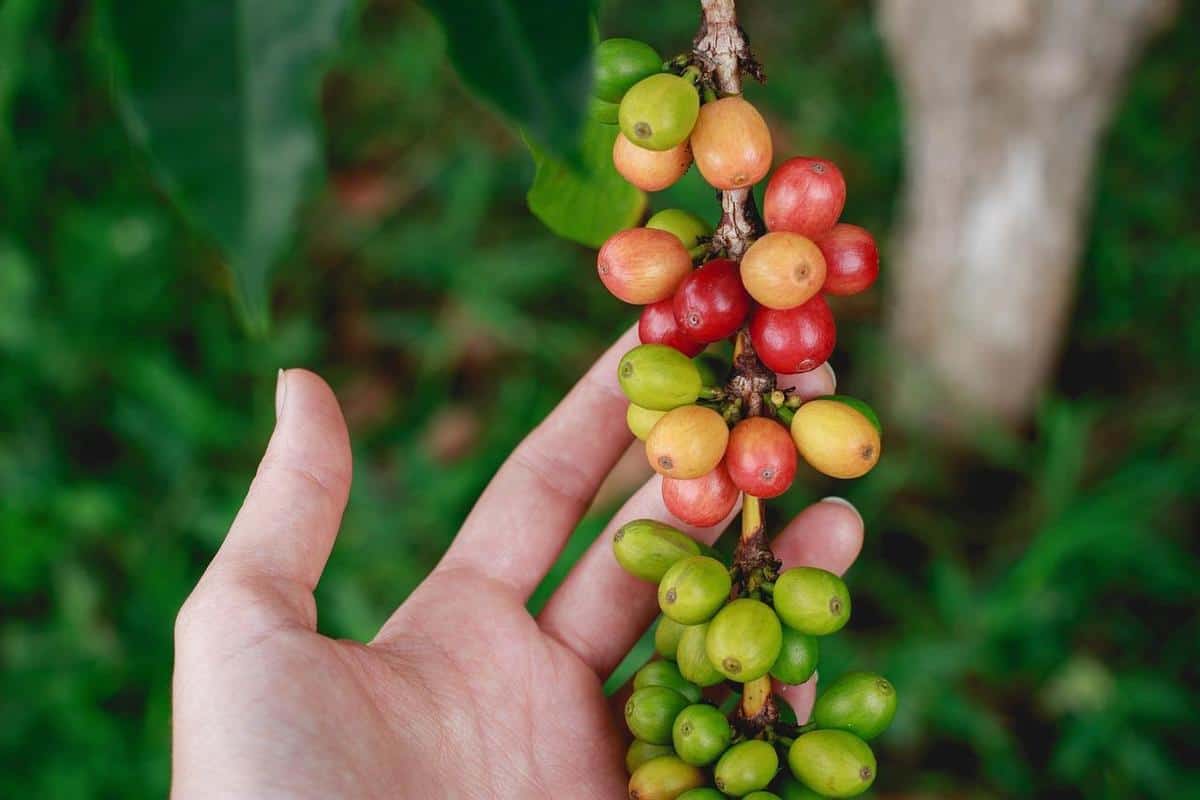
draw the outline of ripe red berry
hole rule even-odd
[[[627,303],[638,305],[653,303],[671,297],[681,282],[692,270],[691,256],[677,237],[665,231],[646,228],[633,228],[618,232],[609,238],[600,249],[597,260],[597,269],[602,282],[613,295]]]
[[[638,325],[639,339],[642,344],[662,344],[672,347],[690,358],[696,356],[704,349],[704,345],[694,340],[682,331],[676,320],[673,309],[673,299],[669,298],[646,306],[641,314]]]
[[[873,284],[879,274],[879,256],[875,241],[869,232],[863,228],[852,224],[840,223],[815,240],[826,261],[827,269],[822,291],[831,294],[844,296],[859,293]]]
[[[751,417],[740,422],[732,429],[726,451],[726,465],[731,479],[738,488],[754,497],[771,498],[783,493],[791,486],[797,467],[797,451],[789,430],[777,421],[762,417]]]
[[[785,162],[772,173],[765,192],[763,206],[765,223],[769,231],[787,231],[814,238],[828,231],[837,221],[844,207],[846,192],[844,177],[836,165],[823,159],[797,156]]]
[[[750,300],[742,284],[737,263],[727,259],[717,259],[706,263],[686,277],[674,296],[673,307],[676,319],[683,332],[694,340],[705,343],[714,342],[733,335],[741,325],[750,309]]]
[[[750,328],[751,341],[761,361],[769,368],[778,373],[792,374],[810,371],[826,361],[832,353],[836,342],[836,327],[832,313],[822,295],[818,294],[802,305],[791,309],[778,310],[762,307],[757,309],[751,319]]]
[[[699,527],[708,527],[718,524],[730,514],[738,498],[739,490],[730,477],[724,462],[700,478],[688,479],[679,479],[664,477],[662,483],[662,497],[667,510],[681,521]],[[789,437],[789,446],[793,446]]]

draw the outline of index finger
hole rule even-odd
[[[633,438],[626,425],[624,412],[628,404],[617,383],[617,366],[622,356],[638,342],[636,328],[630,328],[609,348],[546,419],[515,449],[485,490],[436,570],[465,567],[480,575],[507,583],[525,600],[548,571],[600,485]]]

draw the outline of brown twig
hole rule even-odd
[[[693,41],[692,61],[701,73],[701,78],[723,96],[741,94],[743,74],[750,74],[760,81],[765,80],[762,69],[751,53],[746,35],[737,22],[735,0],[701,0],[702,12],[699,29]],[[773,580],[779,567],[765,534],[761,499],[743,494],[742,531],[734,556],[734,597],[755,592],[762,582]],[[765,410],[764,396],[774,391],[775,377],[757,358],[747,330],[738,332],[734,353],[732,374],[725,390],[727,418],[762,415]],[[752,242],[765,231],[750,188],[719,192],[723,214],[711,240],[711,251],[739,261]],[[771,682],[769,676],[744,685],[742,700],[733,719],[741,734],[751,737],[763,735],[779,720],[778,709],[771,692]]]

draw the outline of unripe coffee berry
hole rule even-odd
[[[676,756],[663,756],[642,764],[632,775],[628,785],[628,800],[675,800],[686,790],[703,786],[706,781],[704,773],[700,768],[685,763]]]
[[[729,431],[722,416],[710,408],[692,405],[671,410],[653,427],[646,439],[645,448],[648,460],[652,468],[664,476],[683,479],[699,478],[715,469],[724,454],[729,436]]]
[[[881,454],[881,438],[878,430],[861,411],[849,404],[831,399],[816,399],[802,405],[796,412],[792,420],[791,435],[801,456],[814,468],[826,475],[846,479],[860,477],[872,469],[878,461]]]
[[[714,777],[717,788],[728,795],[741,797],[753,791],[765,788],[775,776],[779,768],[779,760],[774,746],[764,740],[748,740],[733,746],[722,755],[714,770]]]
[[[646,149],[660,151],[670,150],[687,140],[696,122],[699,111],[699,98],[696,88],[690,81],[675,75],[661,73],[643,79],[628,90],[620,102],[619,121],[621,131],[633,144]]]
[[[728,679],[742,683],[755,680],[767,674],[778,657],[782,644],[782,631],[780,620],[769,606],[757,600],[742,598],[731,602],[718,612],[711,622],[706,637],[706,651],[710,662]]]
[[[769,233],[755,241],[745,253],[740,266],[740,274],[746,290],[758,303],[769,308],[782,310],[800,306],[819,292],[826,279],[826,263],[824,255],[813,241],[801,235],[787,232]]]
[[[644,191],[651,192],[661,191],[676,183],[687,171],[693,160],[690,145],[686,140],[669,149],[660,151],[646,149],[633,144],[623,133],[618,133],[614,142],[612,155],[614,166],[625,180]]]
[[[897,696],[894,686],[885,678],[877,674],[865,672],[853,672],[842,676],[830,685],[823,688],[815,703],[812,718],[820,728],[848,730],[867,742],[879,735],[891,724],[897,710]]]
[[[707,103],[701,108],[691,139],[693,156],[702,175],[712,187],[722,190],[728,190],[749,187],[761,180],[769,172],[773,152],[770,131],[765,121],[755,107],[740,96],[735,95]]]
[[[725,679],[721,672],[714,666],[707,656],[706,642],[709,623],[705,623],[687,627],[680,638],[676,654],[681,674],[689,681],[703,687],[709,687],[722,683]]]
[[[845,798],[857,796],[870,788],[876,776],[876,759],[869,746],[853,734],[838,730],[817,730],[803,734],[795,740],[788,752],[788,764],[795,777],[821,796],[832,798]]]
[[[674,690],[659,686],[649,686],[644,688],[635,690],[626,703],[624,713],[627,726],[636,738],[654,744],[670,744],[672,740],[672,725],[677,714],[689,705],[688,700]]]
[[[731,726],[723,713],[713,705],[695,704],[686,708],[676,717],[673,727],[673,746],[679,757],[686,762],[698,766],[703,766],[714,762],[729,746],[733,733]]]
[[[625,354],[618,366],[618,381],[623,392],[631,402],[648,410],[667,411],[694,403],[702,388],[699,369],[688,357],[668,346],[656,344],[646,344],[634,348]]]
[[[783,572],[776,581],[773,593],[774,609],[784,624],[800,632],[815,636],[823,636],[841,629],[849,619],[851,611],[850,595],[845,584],[840,577],[828,571],[814,567],[794,567]]]
[[[666,573],[659,584],[658,593],[659,606],[664,615],[682,624],[695,625],[708,621],[721,608],[728,596],[731,588],[731,578],[725,565],[713,558],[705,556],[693,556],[676,562]]]
[[[685,534],[663,523],[647,519],[630,521],[622,526],[613,537],[613,549],[616,560],[630,574],[647,581],[659,582],[673,564],[683,559],[701,553],[700,545]]]
[[[594,51],[594,68],[593,93],[595,97],[612,104],[618,104],[629,89],[638,82],[661,71],[662,59],[649,44],[631,38],[611,38],[599,42]]]

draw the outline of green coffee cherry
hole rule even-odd
[[[654,643],[656,652],[665,659],[676,661],[680,640],[687,627],[664,616],[660,616],[655,630]]]
[[[626,523],[614,534],[613,549],[616,560],[630,574],[647,581],[660,582],[671,566],[682,559],[699,554],[701,550],[700,545],[685,534],[668,525],[652,520],[642,519]]]
[[[819,643],[817,638],[797,631],[787,626],[782,626],[782,644],[780,654],[770,671],[771,675],[785,684],[796,685],[803,683],[811,677],[817,666],[819,654]]]
[[[627,749],[625,762],[627,770],[631,775],[643,764],[658,757],[674,754],[673,748],[669,745],[654,744],[635,739]]]
[[[708,787],[704,787],[690,790],[678,796],[677,800],[728,800],[727,796],[715,789]]]
[[[690,212],[679,209],[665,209],[656,213],[646,222],[645,227],[654,228],[672,233],[682,242],[694,259],[700,256],[708,246],[706,241],[703,245],[699,239],[710,237],[713,232],[712,227],[700,217]]]
[[[633,692],[625,706],[625,720],[630,731],[637,738],[653,744],[670,744],[672,740],[672,725],[677,714],[690,704],[688,700],[674,690],[659,686],[648,686]]]
[[[590,118],[602,124],[609,125],[616,125],[618,120],[619,106],[618,104],[606,102],[593,97],[589,98],[587,111]]]
[[[638,345],[624,355],[618,367],[618,379],[622,390],[630,401],[645,409],[665,411],[694,403],[698,397],[702,387],[699,370],[689,358],[670,346],[655,344]]]
[[[853,672],[842,676],[822,691],[814,706],[812,718],[819,728],[848,730],[867,742],[880,734],[892,723],[897,707],[897,696],[894,686],[882,676],[866,672]]]
[[[701,699],[702,693],[699,687],[683,678],[678,668],[672,661],[652,661],[644,666],[636,673],[633,683],[635,690],[651,686],[660,686],[675,690],[690,702],[695,703]]]
[[[882,426],[877,414],[871,406],[864,401],[847,395],[828,395],[816,399],[832,400],[842,403],[860,412],[872,425],[878,433],[882,435]]]
[[[689,137],[699,115],[699,95],[694,85],[686,79],[668,73],[660,73],[643,79],[628,90],[620,102],[619,122],[622,133],[634,144],[645,149],[660,151],[671,150]]]
[[[784,624],[800,632],[815,636],[827,635],[841,629],[849,619],[851,610],[850,595],[842,579],[830,572],[812,567],[796,567],[786,571],[777,579],[773,595],[775,609]]]
[[[782,627],[778,618],[771,608],[760,601],[742,598],[734,601],[723,607],[710,624],[706,638],[706,650],[709,660],[728,679],[744,683],[766,675],[779,656],[782,644]]]
[[[744,797],[743,800],[783,800],[777,794],[767,791],[757,791],[749,794]]]
[[[709,624],[704,624],[686,627],[680,639],[677,650],[677,663],[683,676],[689,681],[702,687],[708,687],[722,683],[725,679],[721,672],[714,666],[707,656],[706,641]]]
[[[776,782],[774,789],[779,796],[781,800],[823,800],[823,796],[813,791],[791,775],[785,772]]]
[[[594,76],[593,93],[595,97],[612,104],[618,104],[628,89],[641,80],[661,71],[663,62],[659,55],[649,44],[629,38],[611,38],[599,43],[594,52]]]
[[[632,800],[675,800],[687,790],[703,786],[706,782],[704,774],[699,768],[687,764],[675,756],[661,756],[641,765],[633,774],[628,785],[628,797]]]
[[[659,584],[658,595],[659,604],[663,614],[682,624],[693,625],[707,621],[719,610],[727,598],[731,588],[731,579],[727,568],[719,561],[710,557],[696,555],[679,560],[668,569]]]
[[[779,759],[773,745],[761,740],[750,740],[739,743],[728,749],[718,762],[714,770],[715,784],[724,794],[741,797],[751,792],[765,788],[775,776],[779,766]]]
[[[876,759],[869,746],[854,734],[839,730],[817,730],[803,734],[795,740],[788,753],[788,762],[794,776],[814,791],[831,798],[847,798],[863,793],[870,787],[876,777]]]
[[[729,722],[719,709],[709,705],[695,704],[684,709],[675,719],[673,726],[673,745],[678,756],[687,763],[698,766],[703,766],[714,762],[729,746],[733,733]]]

